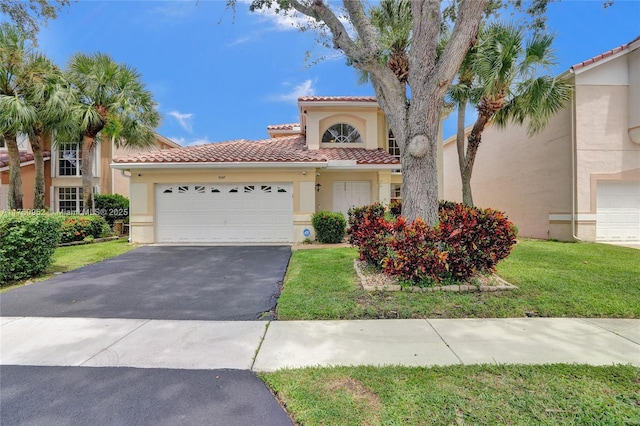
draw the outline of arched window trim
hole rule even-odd
[[[326,144],[361,144],[363,141],[359,131],[356,127],[351,124],[343,122],[338,122],[329,126],[322,135],[321,143]]]

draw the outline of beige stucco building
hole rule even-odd
[[[298,101],[299,123],[267,126],[269,138],[256,141],[237,140],[119,157],[114,159],[111,167],[130,176],[130,234],[132,242],[149,243],[291,242],[314,237],[311,217],[314,212],[325,210],[347,213],[348,208],[378,201],[386,203],[400,195],[401,181],[399,151],[378,103],[371,97],[302,97]]]
[[[44,145],[45,175],[45,205],[49,206],[50,211],[80,212],[84,210],[82,202],[81,150],[79,142],[65,143],[59,142],[52,145],[47,138]],[[129,179],[117,170],[110,169],[111,160],[114,156],[179,147],[176,143],[156,133],[153,144],[145,148],[122,148],[110,140],[100,142],[94,154],[93,164],[94,182],[94,192],[102,194],[120,194],[129,198]],[[23,197],[23,209],[33,209],[33,201],[35,170],[32,149],[27,137],[20,136],[18,140],[21,157],[21,170]],[[6,147],[0,145],[0,210],[6,209],[9,183],[9,160]]]
[[[527,137],[525,127],[513,125],[503,130],[490,126],[483,134],[483,141],[478,151],[471,182],[475,204],[481,207],[491,207],[505,211],[519,229],[520,236],[564,240],[640,242],[640,37],[631,42],[573,66],[565,75],[575,83],[574,98],[569,106],[554,116],[545,130],[532,137]],[[462,200],[455,136],[444,142],[444,195],[447,200]]]

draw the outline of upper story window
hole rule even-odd
[[[79,144],[65,143],[59,144],[58,155],[58,176],[81,176],[81,149]]]
[[[388,133],[387,145],[387,149],[390,155],[391,155],[399,160],[401,159],[400,150],[395,137],[392,131],[390,129]]]
[[[352,126],[348,124],[344,123],[339,123],[333,125],[327,129],[323,135],[321,143],[362,143],[361,137],[358,131]]]

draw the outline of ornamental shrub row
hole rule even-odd
[[[53,253],[61,238],[63,217],[59,215],[53,215],[45,213],[2,211],[0,215],[0,283],[27,278],[40,273],[50,265]]]
[[[102,216],[95,214],[89,215],[64,215],[64,220],[61,226],[61,243],[67,243],[77,241],[83,241],[86,237],[95,238],[99,238],[108,236],[112,234],[111,229],[104,218]]]
[[[439,223],[433,228],[420,219],[410,223],[401,216],[390,220],[386,219],[386,209],[380,204],[350,209],[349,225],[349,242],[358,247],[360,259],[374,265],[389,275],[398,277],[402,280],[422,285],[447,281],[463,281],[479,273],[493,272],[497,263],[509,255],[516,240],[516,228],[502,212],[490,209],[481,209],[451,202],[441,202],[439,208]],[[395,211],[389,216],[394,217]]]

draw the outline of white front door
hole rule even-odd
[[[640,182],[613,182],[601,181],[597,183],[597,214],[596,239],[600,241],[609,241],[636,242],[640,241]]]
[[[291,183],[185,184],[160,184],[156,186],[156,210],[157,242],[209,243],[214,242],[293,242],[293,192]]]
[[[371,181],[335,181],[333,184],[333,211],[342,212],[348,221],[348,210],[352,207],[357,207],[371,204]]]

